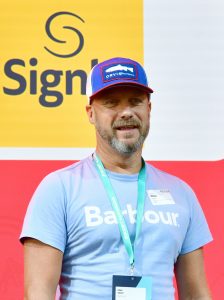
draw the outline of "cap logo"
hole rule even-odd
[[[128,64],[117,64],[109,65],[102,67],[102,72],[103,82],[122,79],[137,80],[137,67],[133,64],[129,63],[131,64],[126,63]]]

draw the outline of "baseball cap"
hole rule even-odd
[[[91,71],[87,79],[86,94],[88,98],[90,103],[91,99],[99,93],[109,88],[117,86],[134,86],[143,90],[148,93],[153,93],[153,90],[149,87],[147,77],[144,68],[137,62],[133,60],[126,58],[116,57],[102,62],[94,66]]]

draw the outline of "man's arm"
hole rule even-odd
[[[24,300],[54,300],[55,298],[56,291],[61,272],[63,253],[59,250],[34,239],[27,238],[24,242]]]
[[[196,250],[184,255],[180,255],[175,265],[175,273],[177,285],[178,290],[179,300],[210,300],[212,299],[207,285],[204,267],[203,250],[200,248]]]

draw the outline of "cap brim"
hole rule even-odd
[[[153,93],[153,90],[151,88],[144,85],[138,84],[139,83],[127,82],[117,82],[113,84],[111,84],[109,85],[104,87],[96,92],[97,93],[92,94],[89,98],[91,100],[97,95],[106,90],[108,90],[116,87],[117,86],[122,86],[135,87],[141,90],[146,92],[147,93]]]

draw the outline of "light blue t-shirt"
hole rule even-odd
[[[62,270],[60,280],[61,300],[111,300],[112,288],[112,274],[129,275],[130,269],[128,256],[124,247],[114,213],[104,187],[101,181],[92,157],[91,156],[79,162],[50,174],[42,181],[34,194],[27,211],[25,218],[22,232],[20,238],[31,237],[39,240],[60,250],[64,253]],[[153,281],[152,294],[152,300],[174,300],[173,275],[173,268],[178,256],[192,251],[211,241],[212,237],[205,219],[204,215],[195,195],[186,183],[176,177],[161,171],[146,163],[147,175],[144,216],[140,235],[135,245],[135,274],[151,276]],[[107,171],[109,177],[118,199],[132,240],[133,242],[135,235],[138,174],[130,175],[119,174]]]

